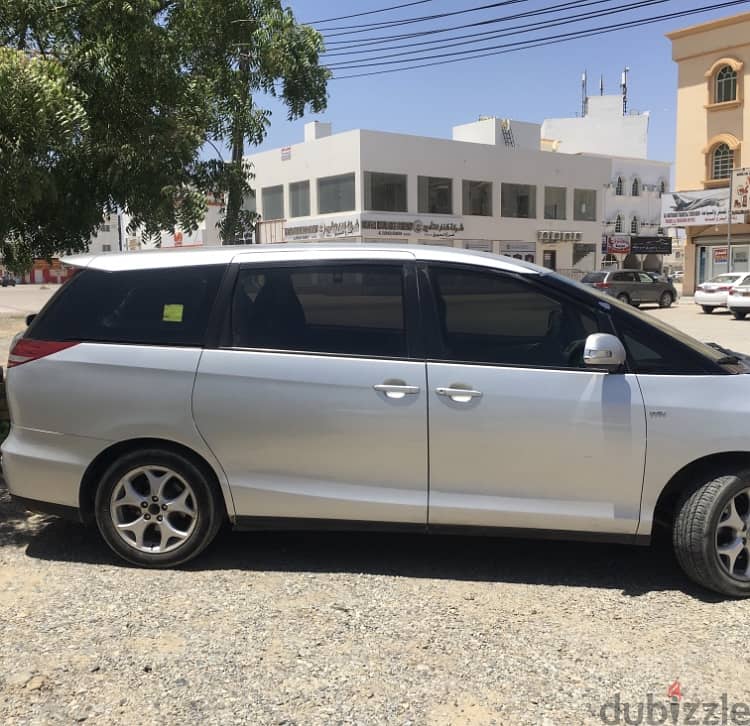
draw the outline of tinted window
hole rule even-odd
[[[419,176],[418,179],[418,213],[429,213],[452,214],[453,210],[452,199],[452,179],[448,178],[428,177]]]
[[[536,218],[536,186],[521,184],[503,183],[501,186],[501,213],[503,217],[520,218]]]
[[[578,221],[596,221],[596,190],[591,190],[574,189],[574,219]]]
[[[403,267],[395,265],[337,265],[314,267],[247,268],[240,272],[234,296],[232,315],[232,346],[237,347],[388,357],[406,356],[406,337],[403,302]]]
[[[300,181],[302,182],[291,183],[289,187],[290,199],[290,217],[304,217],[310,215],[310,185],[309,181]]]
[[[545,219],[566,219],[566,188],[562,187],[545,187],[545,194],[544,213]]]
[[[355,210],[355,177],[354,173],[337,176],[322,178],[318,180],[318,207],[321,214]]]
[[[642,283],[646,283],[650,284],[654,282],[654,278],[653,278],[649,275],[645,273],[637,273],[638,280]]]
[[[603,282],[605,278],[607,273],[603,272],[590,272],[585,275],[582,279],[582,283],[587,284],[592,284],[594,283]]]
[[[262,209],[263,217],[267,220],[281,219],[284,218],[284,210],[283,185],[275,186],[261,189]]]
[[[614,282],[635,282],[636,280],[635,274],[632,272],[616,272],[612,274],[610,279]]]
[[[706,372],[707,367],[691,357],[675,343],[653,331],[637,330],[619,321],[617,327],[628,354],[628,359],[634,372],[644,374],[701,374]]]
[[[385,173],[365,172],[365,209],[370,210],[400,212],[407,212],[407,175]]]
[[[488,216],[492,216],[492,182],[464,180],[462,184],[463,198],[463,212],[465,215]]]
[[[591,313],[549,297],[525,282],[500,274],[436,267],[431,269],[431,277],[443,350],[433,351],[432,357],[456,361],[562,368],[583,368],[582,355],[586,336],[599,330],[595,318]]]
[[[204,341],[208,320],[224,267],[220,265],[112,272],[85,270],[78,273],[33,323],[28,333],[29,337],[42,340],[103,342],[202,346]]]

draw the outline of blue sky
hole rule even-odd
[[[590,95],[598,93],[599,75],[604,74],[606,93],[618,93],[622,68],[630,67],[630,109],[651,112],[649,156],[660,160],[673,161],[677,69],[671,58],[671,45],[663,34],[681,27],[750,10],[750,1],[736,6],[598,36],[513,53],[452,64],[363,78],[332,80],[329,85],[329,104],[326,113],[289,123],[283,107],[274,100],[259,100],[273,111],[271,128],[262,150],[301,142],[304,122],[316,119],[333,122],[334,132],[357,128],[365,128],[440,137],[450,137],[451,127],[486,114],[540,123],[546,117],[573,116],[580,108],[581,72],[588,70]],[[287,0],[298,20],[307,22],[396,5],[399,0]],[[391,20],[466,9],[486,4],[492,0],[432,0],[413,7],[320,26],[324,27]],[[588,28],[710,5],[708,0],[668,0],[660,4],[590,21]],[[552,0],[513,0],[508,6],[460,16],[428,25],[419,23],[412,28],[443,27],[556,5]],[[626,4],[629,0],[614,0],[589,9],[593,10]],[[540,31],[545,36],[569,31],[574,26]],[[488,26],[456,32],[453,41],[462,33],[485,31]],[[488,42],[493,45],[516,39],[500,38]],[[379,30],[378,35],[405,30]],[[566,14],[585,11],[570,9]],[[516,20],[512,25],[530,21]],[[520,38],[536,37],[528,33]]]

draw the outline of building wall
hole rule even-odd
[[[621,95],[589,96],[586,116],[581,117],[548,119],[543,122],[541,134],[544,139],[560,141],[557,150],[563,153],[590,153],[646,159],[647,154],[649,117],[648,113],[623,115],[623,101]]]
[[[369,131],[352,131],[298,144],[283,153],[279,149],[248,157],[254,167],[257,209],[264,219],[262,188],[284,184],[285,214],[289,214],[289,183],[310,179],[311,217],[318,222],[340,225],[371,219],[393,222],[418,220],[422,223],[453,225],[460,229],[440,241],[462,246],[476,246],[489,241],[493,251],[503,251],[510,245],[529,245],[540,263],[546,249],[557,253],[557,269],[572,269],[574,240],[564,240],[564,233],[580,235],[579,243],[600,246],[604,190],[610,179],[610,162],[607,158],[553,154],[535,149],[507,148],[504,143],[488,144]],[[407,175],[407,213],[369,211],[365,209],[364,172],[381,172]],[[355,210],[332,215],[317,215],[317,178],[355,172]],[[421,214],[418,208],[418,180],[419,176],[451,177],[453,215]],[[501,217],[501,186],[503,182],[536,185],[536,217],[531,219]],[[464,215],[462,208],[462,180],[492,182],[492,217]],[[544,220],[544,186],[565,186],[568,190],[566,220]],[[573,201],[575,188],[596,190],[597,195],[596,221],[574,220]],[[434,242],[436,238],[415,232],[390,236],[387,232],[377,238],[385,241]],[[543,231],[560,232],[563,239],[544,241],[539,237]],[[492,132],[494,122],[478,122],[479,131]],[[311,220],[288,219],[287,224],[302,227]],[[371,239],[371,234],[364,230],[351,234],[360,239]],[[595,251],[589,261],[590,269],[599,264]],[[472,136],[464,126],[464,137]]]
[[[750,12],[673,31],[666,36],[672,41],[672,58],[678,65],[675,189],[680,192],[729,186],[728,180],[712,180],[710,170],[710,156],[712,147],[723,140],[734,148],[734,167],[750,166],[750,154],[744,147],[744,130],[750,127],[750,105],[745,100],[750,80]],[[684,291],[691,295],[698,280],[696,244],[725,245],[727,229],[725,224],[710,227],[687,227]],[[725,64],[733,66],[737,72],[738,80],[737,100],[716,105],[713,93],[716,71]],[[733,241],[739,245],[750,244],[750,224],[733,225]]]

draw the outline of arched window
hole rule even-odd
[[[714,103],[720,103],[735,101],[737,98],[737,72],[727,65],[721,68],[716,75],[715,80],[715,94]]]
[[[637,216],[631,218],[630,233],[632,235],[638,235],[640,228],[640,223]]]
[[[637,177],[632,181],[631,194],[632,196],[636,197],[640,196],[641,188],[640,182]]]
[[[623,222],[622,215],[618,214],[615,221],[615,233],[620,235],[623,231]]]
[[[666,191],[666,182],[662,179],[659,184],[659,198],[661,198]]]
[[[616,183],[615,190],[615,194],[618,196],[623,196],[624,192],[623,185],[623,178],[618,176]]]
[[[734,153],[726,143],[720,143],[713,149],[711,160],[711,165],[712,179],[727,179],[730,177],[734,159]]]

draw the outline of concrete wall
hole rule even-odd
[[[559,141],[558,151],[565,153],[595,153],[607,155],[641,158],[645,159],[647,155],[649,116],[645,114],[622,116],[622,97],[618,95],[589,97],[587,115],[583,117],[548,119],[542,124],[541,134],[544,139]]]
[[[311,216],[321,223],[358,222],[351,213],[317,215],[316,178],[354,172],[356,181],[355,212],[391,221],[412,220],[454,223],[463,228],[455,234],[455,245],[464,246],[490,240],[496,252],[502,242],[526,242],[536,251],[537,261],[541,261],[544,249],[557,250],[557,269],[573,268],[573,241],[541,242],[538,238],[541,231],[579,232],[581,236],[580,242],[600,246],[605,188],[611,177],[611,160],[602,157],[565,155],[520,148],[509,149],[503,145],[421,137],[362,130],[343,133],[292,146],[288,160],[279,149],[248,157],[254,167],[258,211],[263,215],[261,189],[268,186],[284,185],[285,211],[289,211],[289,183],[309,179],[311,183]],[[407,174],[408,213],[367,212],[364,208],[364,171]],[[418,212],[418,179],[420,175],[453,178],[453,215],[425,215]],[[536,219],[515,219],[501,216],[501,186],[503,182],[536,185]],[[492,217],[462,215],[462,183],[463,179],[492,182]],[[545,185],[567,187],[567,220],[544,220],[544,189]],[[576,221],[573,214],[574,188],[592,189],[597,192],[596,221]],[[474,128],[490,137],[498,129],[493,119]],[[402,235],[398,239],[411,242],[426,241],[416,233],[407,239]],[[591,258],[590,268],[598,264],[598,259]],[[305,221],[287,220],[304,227]],[[539,126],[535,125],[538,140]]]
[[[710,152],[717,143],[725,142],[735,149],[734,167],[750,166],[750,154],[744,147],[744,130],[750,127],[750,105],[745,101],[750,80],[750,14],[748,12],[674,31],[666,36],[672,41],[672,58],[678,65],[677,113],[675,169],[675,189],[681,191],[728,186],[728,180],[712,180],[710,172]],[[685,257],[684,294],[691,294],[694,290],[696,273],[694,244],[702,242],[701,237],[721,240],[726,234],[726,225],[714,227],[688,227]],[[714,95],[715,72],[726,63],[737,70],[738,82],[737,101],[716,105]],[[738,244],[750,242],[750,225],[733,225],[733,235]]]

